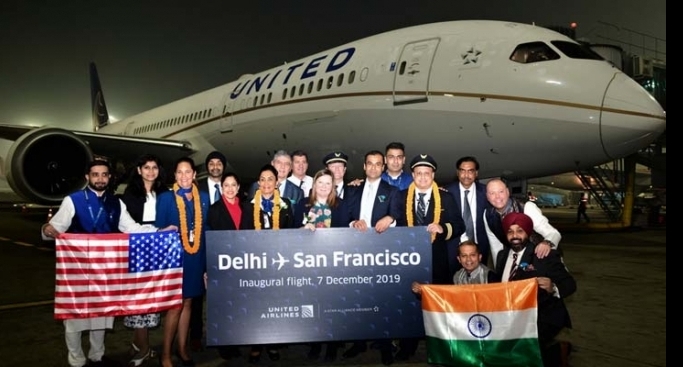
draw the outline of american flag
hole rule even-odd
[[[130,315],[157,312],[180,306],[182,302],[182,259],[183,249],[177,232],[173,231],[127,234],[61,234],[56,241],[55,319],[60,320],[67,319]]]

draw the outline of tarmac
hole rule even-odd
[[[571,342],[573,346],[568,365],[575,367],[614,366],[625,367],[666,366],[666,226],[648,227],[644,225],[622,229],[618,225],[606,232],[603,227],[575,223],[575,210],[561,209],[542,209],[563,235],[560,245],[564,252],[565,264],[577,280],[578,291],[566,300],[574,328],[562,332],[559,339]],[[0,207],[0,275],[5,279],[0,294],[0,367],[43,366],[67,366],[63,324],[53,319],[54,275],[54,248],[52,243],[40,241],[39,228],[46,219],[45,208],[28,209]],[[264,354],[257,366],[382,366],[378,350],[369,350],[353,359],[339,359],[332,363],[307,359],[308,345],[294,344],[281,349],[282,360],[272,362]],[[106,338],[106,355],[125,366],[133,334],[117,319],[113,330],[109,331]],[[207,348],[192,355],[197,367],[251,366],[246,359],[248,348],[242,347],[242,357],[224,361],[214,348]],[[421,342],[416,355],[406,362],[394,362],[394,366],[417,367],[428,366],[425,345]],[[161,350],[162,329],[150,330],[151,343],[156,350]],[[597,210],[588,211],[593,223],[607,222]],[[144,366],[157,366],[159,361],[151,360]],[[87,333],[84,333],[84,347],[87,351]]]

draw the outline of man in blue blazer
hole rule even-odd
[[[462,216],[466,226],[466,231],[460,236],[453,239],[448,245],[448,251],[450,270],[454,273],[462,267],[457,260],[458,248],[459,243],[468,240],[474,241],[478,245],[479,252],[482,256],[481,263],[487,265],[490,252],[490,247],[483,219],[484,211],[491,206],[486,197],[486,186],[477,181],[478,177],[479,164],[476,158],[471,156],[460,157],[456,164],[457,181],[446,188],[452,195],[456,204],[457,209]],[[469,215],[467,218],[467,211],[464,205],[466,198],[469,205]]]
[[[373,227],[377,233],[381,233],[396,225],[396,219],[400,217],[404,208],[399,193],[399,189],[382,180],[381,176],[384,169],[384,156],[380,151],[374,150],[365,154],[364,169],[366,176],[362,184],[357,186],[347,186],[345,202],[349,203],[351,214],[351,226],[363,232]],[[380,348],[381,361],[385,366],[393,363],[392,345],[390,340],[379,340],[376,345]],[[367,350],[367,343],[363,339],[353,342],[353,346],[343,353],[343,357],[347,359],[352,358]]]

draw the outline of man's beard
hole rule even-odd
[[[102,192],[106,190],[108,184],[104,183],[97,183],[93,184],[89,182],[88,185],[92,190],[98,192]]]
[[[513,251],[517,252],[521,251],[524,247],[526,247],[527,243],[529,243],[529,239],[524,239],[517,237],[511,238],[513,239],[508,240],[510,246]]]

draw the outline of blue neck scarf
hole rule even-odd
[[[273,198],[268,199],[264,198],[263,197],[261,201],[261,205],[262,207],[264,212],[268,213],[272,213],[274,203],[273,202]]]

